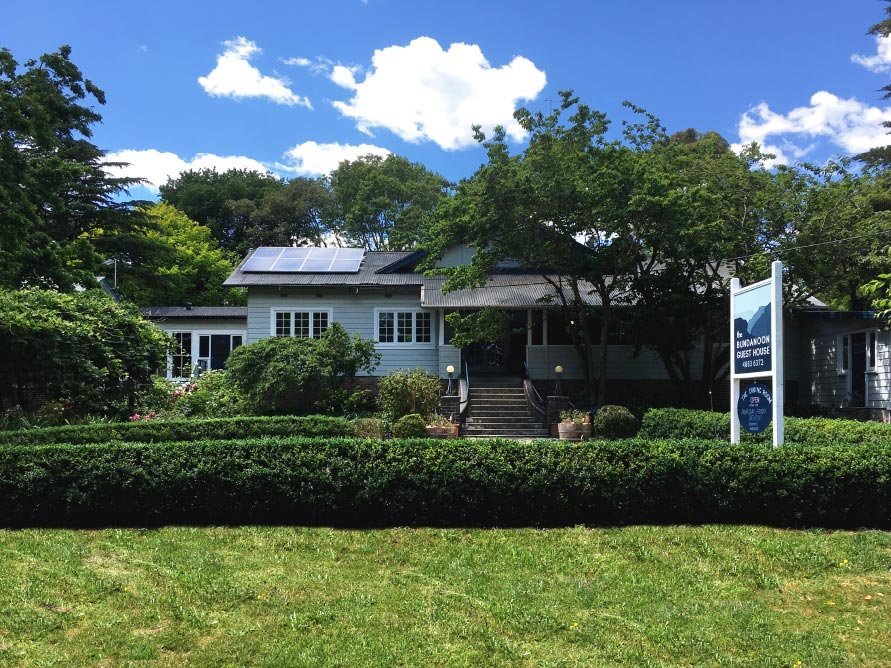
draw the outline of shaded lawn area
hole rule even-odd
[[[891,532],[786,531],[762,527],[699,527],[631,527],[611,529],[515,530],[397,529],[366,531],[277,527],[203,528],[78,531],[54,530],[0,531],[0,666],[117,665],[412,666],[891,666]]]

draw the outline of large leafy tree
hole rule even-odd
[[[101,230],[105,238],[131,231],[138,222],[139,214],[131,203],[120,201],[120,195],[137,180],[111,177],[101,150],[91,143],[92,126],[102,118],[91,104],[105,104],[105,94],[82,74],[70,59],[71,47],[63,46],[58,51],[25,62],[21,67],[8,49],[0,49],[0,285],[16,288],[28,285],[70,290],[76,285],[91,285],[96,270],[104,258],[91,237],[92,232]]]
[[[119,291],[124,298],[142,305],[167,305],[189,303],[196,305],[216,305],[226,301],[232,303],[244,303],[244,294],[240,291],[224,288],[222,284],[231,272],[235,262],[235,255],[222,250],[207,228],[199,224],[171,205],[160,203],[143,210],[146,220],[141,238],[135,239],[125,248],[117,249],[126,260],[118,263]]]
[[[351,162],[345,160],[332,173],[329,178],[334,207],[330,227],[342,242],[372,250],[410,250],[418,243],[428,217],[448,193],[449,184],[443,177],[426,169],[423,165],[411,162],[403,157],[391,154],[384,158],[370,154]]]

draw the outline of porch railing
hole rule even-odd
[[[547,412],[544,406],[544,401],[535,387],[529,376],[528,367],[528,363],[524,360],[524,372],[523,383],[524,391],[528,405],[540,416],[542,423],[546,424]]]
[[[459,380],[459,416],[462,423],[464,422],[469,403],[470,385],[469,366],[466,360],[464,363],[464,375]]]

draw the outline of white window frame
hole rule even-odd
[[[275,307],[271,309],[270,316],[270,336],[276,337],[276,315],[279,313],[290,313],[290,337],[294,336],[296,318],[293,315],[297,313],[309,313],[310,317],[310,338],[321,338],[315,336],[314,323],[314,314],[323,313],[327,313],[327,328],[330,328],[334,321],[333,314],[333,308],[329,307]]]
[[[846,333],[836,335],[836,369],[839,376],[847,375],[851,365],[852,346],[851,333]]]
[[[431,348],[435,346],[436,337],[434,312],[418,308],[406,307],[376,307],[374,311],[372,329],[376,347],[383,348]],[[412,313],[412,341],[400,342],[395,340],[398,336],[398,317],[399,313]],[[380,336],[379,321],[381,313],[393,313],[394,342],[380,342]],[[429,341],[417,342],[417,314],[428,314],[430,325]]]
[[[191,334],[191,372],[189,376],[174,376],[172,354],[167,354],[166,379],[176,382],[186,382],[202,371],[199,367],[201,360],[206,360],[208,370],[210,366],[210,357],[200,357],[200,336],[226,335],[230,336],[230,347],[232,336],[240,336],[242,340],[241,346],[247,344],[247,331],[231,329],[220,330],[200,329],[176,329],[167,331],[168,335],[181,334],[186,333]]]
[[[879,354],[879,345],[880,343],[879,330],[868,330],[865,332],[866,336],[866,373],[877,373],[877,358]],[[874,339],[874,346],[870,346],[870,338]]]

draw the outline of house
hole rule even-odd
[[[373,339],[382,358],[375,377],[400,369],[420,368],[446,379],[452,366],[454,377],[531,379],[542,395],[551,394],[557,379],[554,368],[561,367],[563,388],[579,389],[584,371],[557,309],[547,302],[556,296],[554,287],[540,275],[505,265],[480,288],[443,292],[443,277],[426,277],[416,269],[423,253],[346,249],[261,247],[249,253],[225,282],[226,286],[247,288],[247,307],[157,307],[143,311],[179,341],[168,369],[170,378],[186,378],[188,369],[220,368],[232,348],[272,336],[320,336],[332,322],[340,322],[350,333]],[[838,313],[818,304],[786,317],[786,368],[787,398],[800,407],[819,406],[829,409],[868,408],[887,411],[891,406],[891,335],[887,323],[867,313]],[[676,391],[659,357],[649,349],[636,351],[619,323],[610,337],[607,378],[611,403],[671,405],[678,402]],[[451,331],[444,317],[452,311],[463,311],[493,306],[508,313],[502,340],[461,349],[451,344]],[[456,245],[441,258],[437,266],[450,267],[468,263],[472,249]],[[723,383],[715,407],[728,405]],[[594,294],[585,296],[593,307],[599,304]]]

